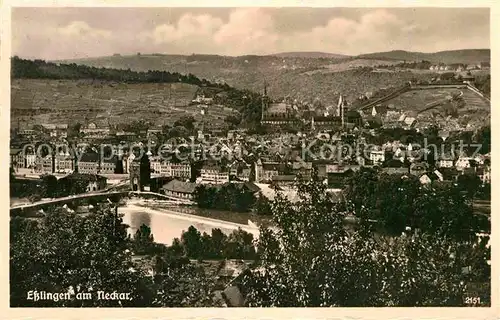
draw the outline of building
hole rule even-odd
[[[405,117],[403,122],[405,126],[409,128],[413,127],[416,123],[416,118],[412,117]]]
[[[27,150],[25,156],[25,161],[26,159],[25,166],[27,168],[35,168],[36,164],[36,160],[37,158],[36,154],[32,151]]]
[[[201,183],[218,184],[224,184],[229,182],[229,175],[230,173],[228,168],[217,164],[204,164],[200,171],[201,174],[200,179]]]
[[[206,97],[204,93],[199,93],[201,94],[197,94],[196,98],[192,100],[192,103],[199,103],[208,104],[212,104],[213,100],[214,99],[210,97]]]
[[[410,166],[410,173],[413,175],[419,176],[427,172],[429,167],[427,163],[421,162],[419,163],[412,163]]]
[[[162,161],[161,157],[157,156],[153,157],[151,157],[150,160],[151,169],[153,173],[160,174],[161,172],[162,165]]]
[[[343,188],[345,180],[354,174],[354,170],[351,169],[351,168],[340,165],[327,165],[326,167],[327,179],[328,186],[332,188]]]
[[[404,175],[409,173],[409,168],[407,167],[383,167],[382,170],[384,172],[391,175],[393,174]]]
[[[191,167],[190,163],[186,162],[176,163],[169,162],[165,162],[158,158],[154,158],[151,162],[151,167],[154,172],[159,174],[163,176],[180,178],[185,179],[191,179]]]
[[[68,153],[60,153],[56,155],[54,160],[55,164],[55,172],[58,173],[72,173],[75,169],[75,162],[73,157],[67,152]]]
[[[481,180],[483,184],[490,184],[491,182],[491,167],[487,165],[479,168],[478,168],[476,173]]]
[[[17,132],[17,134],[20,136],[22,136],[26,138],[32,138],[36,136],[36,131],[32,129],[22,129]]]
[[[352,128],[357,127],[361,127],[363,123],[363,121],[360,113],[354,110],[350,110],[345,113],[345,119],[344,121],[348,124],[350,124],[350,126],[346,126],[347,128],[352,127]]]
[[[161,134],[162,133],[162,129],[160,128],[151,128],[147,130],[147,136],[148,138],[153,135]]]
[[[104,177],[99,175],[83,173],[77,173],[75,172],[59,179],[58,181],[64,194],[69,195],[86,193],[89,192],[93,192],[105,189],[107,185],[107,179]]]
[[[329,165],[333,164],[333,161],[329,160],[319,159],[321,160],[316,160],[313,162],[313,166],[316,171],[317,176],[320,178],[326,179],[327,177],[326,167]]]
[[[42,124],[43,129],[47,131],[52,138],[65,138],[67,137],[68,125],[66,124]]]
[[[25,160],[24,153],[23,149],[15,148],[11,148],[10,151],[10,167],[11,167],[15,170],[26,167],[25,166]]]
[[[97,127],[98,126],[94,123],[90,123],[85,127],[81,129],[81,131],[86,139],[99,139],[107,137],[110,135],[110,129],[106,127],[101,127],[103,128]]]
[[[424,175],[420,176],[419,180],[421,184],[426,185],[431,183],[432,181],[428,175],[426,174],[422,174]]]
[[[47,155],[44,157],[37,157],[35,171],[38,173],[46,174],[50,174],[54,173],[54,156],[52,155]]]
[[[184,162],[182,163],[170,163],[170,166],[171,176],[180,178],[189,179],[191,178],[191,166],[188,162]]]
[[[384,162],[385,160],[385,151],[381,150],[371,150],[369,156],[370,162],[371,160],[373,164],[380,164]]]
[[[160,190],[166,195],[174,198],[191,200],[193,199],[197,184],[193,183],[176,180],[172,180],[166,184]]]
[[[110,158],[106,158],[102,159],[100,167],[100,173],[103,174],[112,174],[117,173],[118,162],[119,160],[117,155],[114,155]]]
[[[471,161],[475,161],[471,158],[462,156],[458,158],[455,164],[455,168],[459,171],[463,171],[468,168],[471,168]]]
[[[311,178],[313,170],[313,167],[312,162],[297,161],[293,161],[291,165],[291,172],[295,175],[305,179],[307,179]]]
[[[90,152],[86,152],[81,155],[81,156],[77,161],[77,171],[78,173],[87,174],[92,174],[96,175],[100,172],[99,167],[100,162],[99,159],[99,155],[98,153]]]
[[[124,169],[125,173],[130,173],[130,168],[131,164],[134,160],[135,158],[135,154],[133,153],[128,154],[130,155],[124,155],[123,157]]]
[[[251,172],[251,168],[249,164],[242,160],[241,161],[237,160],[235,160],[230,166],[229,168],[230,172],[230,176],[231,178],[235,178],[238,180],[245,181],[249,181]]]
[[[432,183],[434,181],[440,181],[440,182],[444,181],[444,177],[443,176],[438,170],[433,170],[435,171],[425,173],[423,174],[419,177],[419,181],[424,185],[428,185]]]
[[[334,129],[340,128],[342,124],[342,120],[339,116],[329,115],[320,115],[322,116],[315,115],[311,120],[311,122],[313,126],[312,130],[325,130]]]
[[[260,159],[254,164],[255,176],[255,182],[267,182],[271,181],[273,176],[276,176],[284,172],[284,164],[277,162],[264,162]]]
[[[158,167],[158,163],[155,159],[154,161],[154,170],[158,170],[158,172],[160,175],[172,177],[172,167],[170,162],[166,162],[160,161],[159,168]]]
[[[232,183],[236,188],[242,191],[250,193],[257,197],[259,193],[261,190],[255,183],[251,182],[239,182],[235,183]]]
[[[294,175],[274,175],[271,180],[271,184],[276,186],[287,186],[292,185],[297,181],[297,177]]]
[[[117,131],[115,134],[115,136],[121,138],[119,139],[127,140],[131,140],[136,138],[136,133],[131,132],[127,132],[122,130],[121,131]]]
[[[134,156],[133,160],[129,163],[129,174],[131,190],[136,191],[149,191],[150,182],[151,174],[151,168],[149,159],[148,155],[145,154],[141,156]]]
[[[442,154],[444,155],[439,155],[436,165],[440,168],[450,168],[454,167],[454,157],[450,154],[446,154],[448,155]]]
[[[24,160],[23,161],[23,167],[25,168],[29,168],[33,169],[36,167],[37,157],[35,150],[36,150],[36,146],[32,144],[28,144],[23,146],[22,151]],[[12,149],[11,147],[11,153],[13,148]]]
[[[388,174],[408,174],[410,173],[409,166],[407,165],[403,162],[397,159],[393,158],[394,159],[389,159],[383,163],[382,171]]]

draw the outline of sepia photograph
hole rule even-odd
[[[492,307],[491,199],[491,98],[490,7],[227,7],[12,7],[10,11],[10,56],[1,57],[10,61],[9,264],[9,303],[11,308],[135,307],[139,308],[206,307]]]

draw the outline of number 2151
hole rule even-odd
[[[465,304],[474,304],[472,305],[480,304],[480,297],[466,297],[465,300]]]

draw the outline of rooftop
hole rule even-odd
[[[92,174],[83,173],[79,173],[73,172],[75,173],[72,173],[59,179],[60,180],[76,180],[91,181],[106,180],[107,178],[103,176]]]
[[[99,160],[99,155],[96,153],[87,152],[82,154],[80,159],[79,162],[98,162]]]
[[[197,186],[195,183],[187,182],[176,180],[172,180],[163,186],[162,189],[166,191],[188,193],[193,194]]]

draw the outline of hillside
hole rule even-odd
[[[179,83],[166,84],[144,83],[128,84],[109,81],[77,80],[27,79],[14,79],[11,84],[11,120],[13,125],[52,123],[86,123],[90,121],[102,125],[124,123],[136,117],[147,122],[159,125],[170,124],[184,115],[192,115],[201,120],[200,111],[194,106],[188,106],[199,88],[194,85]],[[218,121],[215,116],[211,121]]]
[[[299,58],[307,58],[309,59],[314,58],[312,59],[320,58],[339,59],[343,59],[350,58],[350,56],[346,55],[330,53],[320,52],[281,52],[283,53],[279,53],[268,55],[271,56],[283,58],[290,58],[294,57]]]
[[[466,49],[464,50],[460,50],[444,51],[433,53],[411,52],[400,50],[385,52],[372,53],[359,55],[358,58],[377,59],[416,61],[426,60],[435,63],[444,63],[448,64],[457,63],[471,63],[490,62],[490,49]]]
[[[67,61],[73,63],[82,64],[98,68],[104,67],[144,72],[151,70],[158,70],[185,74],[190,73],[199,78],[203,78],[213,83],[226,83],[232,87],[242,90],[250,90],[254,92],[263,92],[264,82],[268,83],[268,94],[274,99],[280,99],[287,96],[310,102],[317,98],[325,104],[334,104],[340,93],[352,100],[368,91],[372,91],[382,87],[397,86],[414,78],[428,80],[432,75],[415,74],[411,72],[378,72],[366,68],[381,64],[392,64],[383,60],[349,58],[341,59],[315,58],[284,58],[273,56],[252,56],[230,57],[207,55],[174,56],[170,55],[137,55],[75,60]]]
[[[128,70],[96,68],[74,64],[58,65],[38,60],[34,61],[12,58],[11,89],[11,124],[58,123],[91,122],[111,124],[127,123],[134,119],[140,119],[158,125],[171,124],[183,116],[194,116],[197,121],[201,122],[202,118],[200,106],[190,103],[200,90],[213,97],[218,93],[225,93],[223,98],[215,99],[215,103],[209,106],[203,119],[212,126],[222,126],[226,117],[230,115],[239,117],[240,111],[246,124],[254,123],[259,120],[260,110],[256,108],[259,97],[246,91],[237,90],[226,85],[218,85],[191,75],[154,71],[141,73]],[[243,102],[246,96],[246,104]]]

